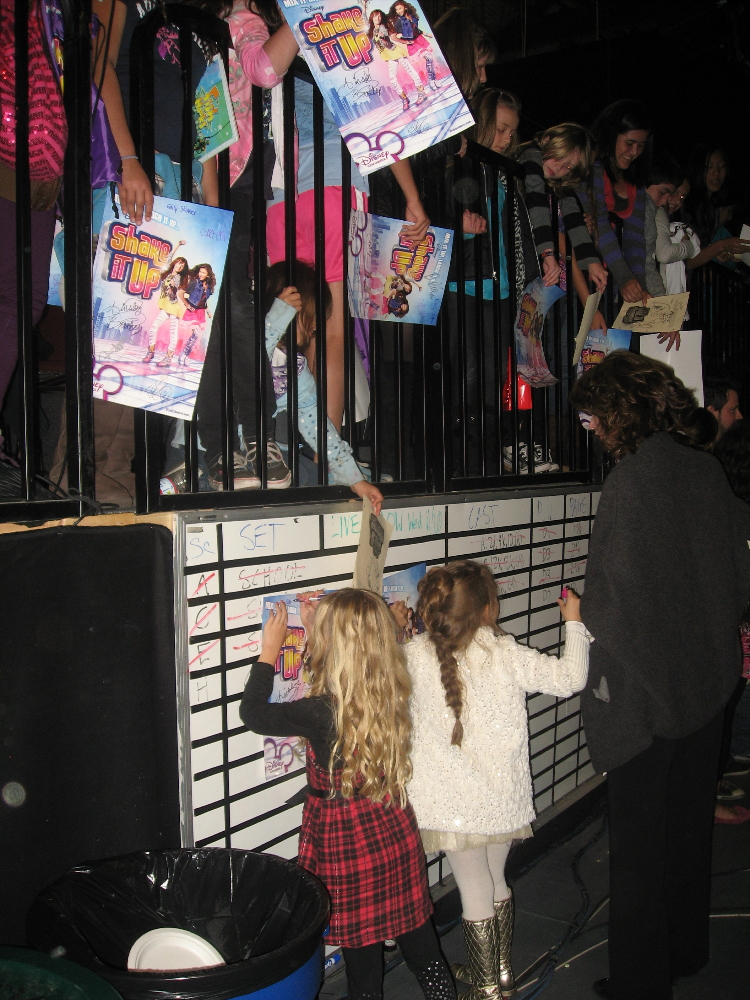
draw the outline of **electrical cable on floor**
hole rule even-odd
[[[533,1000],[541,994],[550,983],[560,960],[563,949],[581,934],[590,920],[604,905],[609,897],[606,897],[595,906],[591,904],[588,889],[579,872],[579,865],[585,855],[604,835],[608,826],[608,820],[605,814],[599,830],[575,855],[571,864],[573,878],[581,893],[582,904],[577,914],[570,923],[567,931],[561,940],[550,949],[542,958],[546,958],[546,963],[542,971],[535,981],[518,994],[518,1000]],[[538,967],[540,959],[533,966]],[[524,977],[522,973],[519,980]]]
[[[575,838],[603,812],[602,824],[597,832],[576,854],[571,863],[573,879],[578,886],[583,900],[581,908],[571,922],[564,937],[539,957],[516,977],[516,983],[520,983],[546,961],[544,968],[538,977],[525,984],[517,996],[517,1000],[535,1000],[549,985],[554,974],[558,970],[562,951],[571,942],[581,936],[589,923],[609,901],[609,895],[604,896],[595,906],[591,906],[588,890],[579,873],[579,865],[586,853],[602,838],[608,827],[608,819],[603,805],[593,815],[589,815],[568,837],[556,842],[545,852],[522,869],[517,875],[525,874],[545,858]],[[437,928],[439,937],[444,937],[461,923],[461,916]],[[710,914],[711,918],[750,918],[750,913],[719,912]],[[566,959],[566,965],[608,942],[606,938],[581,952]],[[385,964],[384,975],[389,973],[403,963],[403,958],[399,954]],[[713,878],[747,872],[750,868],[744,867],[711,874]],[[607,926],[605,921],[588,930]],[[346,993],[339,1000],[346,1000]]]

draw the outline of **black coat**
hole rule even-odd
[[[583,719],[593,766],[603,772],[624,764],[649,746],[654,736],[675,739],[689,735],[708,723],[725,706],[742,673],[738,627],[750,594],[750,508],[734,496],[716,458],[677,443],[665,432],[646,439],[635,454],[626,456],[609,475],[604,485],[592,533],[581,609],[584,622],[593,635],[588,684],[582,696]]]

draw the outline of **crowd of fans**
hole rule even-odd
[[[682,166],[657,143],[649,107],[625,98],[607,106],[588,127],[569,122],[552,126],[521,143],[522,101],[510,90],[487,86],[486,66],[495,59],[494,43],[461,7],[452,8],[429,27],[409,3],[368,11],[371,37],[394,67],[419,51],[424,78],[417,86],[417,104],[435,84],[425,31],[439,44],[475,117],[475,127],[416,156],[390,168],[404,200],[407,236],[420,239],[430,223],[453,226],[456,205],[435,200],[430,171],[450,176],[452,161],[467,154],[467,137],[518,163],[524,172],[516,190],[521,208],[492,233],[488,197],[473,196],[463,209],[464,261],[464,326],[469,350],[465,391],[471,398],[478,379],[476,294],[483,298],[484,328],[498,330],[503,365],[510,345],[510,279],[519,292],[538,275],[546,285],[566,285],[565,236],[570,237],[572,286],[583,303],[592,287],[602,291],[610,281],[617,297],[631,303],[689,288],[691,272],[712,260],[737,270],[750,244],[735,235],[743,220],[724,149],[698,145]],[[273,364],[284,364],[284,325],[273,345],[265,331],[270,363],[257,370],[254,297],[248,271],[253,248],[253,159],[264,157],[268,264],[282,263],[286,252],[280,85],[299,50],[275,0],[191,0],[193,5],[227,22],[231,35],[228,78],[240,138],[230,149],[230,205],[235,215],[229,248],[233,426],[233,489],[259,488],[261,463],[270,489],[290,486],[287,447],[278,417],[286,403],[274,391]],[[342,198],[366,206],[370,185],[351,162],[351,193],[342,193],[340,135],[330,112],[324,107],[322,140],[312,133],[312,84],[295,78],[296,254],[299,263],[314,264],[313,147],[324,142],[325,276],[328,289],[325,373],[316,366],[314,312],[302,289],[271,288],[268,293],[287,302],[286,318],[299,313],[298,348],[310,377],[305,421],[301,425],[301,483],[317,481],[314,463],[317,444],[316,383],[325,377],[331,478],[378,502],[379,491],[339,435],[344,414],[344,265],[341,228]],[[162,0],[93,0],[92,52],[94,105],[105,120],[91,145],[95,177],[93,230],[96,235],[111,182],[116,181],[123,210],[137,224],[150,218],[154,192],[136,154],[129,121],[131,39],[138,24]],[[48,38],[60,36],[60,18],[50,26],[49,7],[32,4],[29,24],[32,88],[30,143],[32,199],[32,320],[42,316],[66,135],[57,61],[49,58]],[[156,194],[179,196],[183,90],[177,31],[166,21],[154,45]],[[157,355],[154,329],[144,345],[143,365],[164,369],[185,364],[213,287],[209,275],[194,276],[198,305],[176,299],[168,283],[189,278],[184,257],[175,257],[163,284],[159,321],[169,322],[169,344]],[[222,366],[219,336],[209,340],[196,409],[205,488],[223,489]],[[113,403],[95,400],[97,469],[103,469],[113,451],[122,474],[97,483],[100,498],[132,499],[132,415]],[[0,85],[3,113],[0,140],[0,210],[11,240],[15,224],[15,143],[12,74],[5,74]],[[3,283],[0,331],[0,400],[5,396],[17,359],[15,273]],[[193,162],[194,197],[208,205],[219,205],[216,161]],[[184,489],[184,446],[180,430],[171,436],[176,450],[165,468],[173,488]],[[253,150],[251,86],[263,87],[263,149]],[[14,61],[13,4],[3,0],[3,56],[10,69]],[[194,36],[192,59],[193,86],[197,83],[212,52]],[[442,309],[454,329],[459,315],[456,280],[450,281]],[[516,238],[515,272],[509,279],[505,246],[509,224]],[[51,478],[65,484],[64,431]],[[265,441],[259,441],[257,398],[263,381]],[[550,454],[538,455],[533,472],[559,469]],[[508,179],[501,171],[496,194],[501,212],[506,200]],[[480,275],[471,240],[482,236]],[[607,329],[602,309],[594,318],[594,328]],[[505,468],[514,468],[511,448],[505,447]],[[679,330],[663,336],[679,348]],[[465,199],[465,189],[456,184],[452,199]],[[518,471],[530,469],[524,451]],[[414,175],[424,177],[421,198]],[[191,325],[179,314],[190,308]],[[492,309],[500,301],[499,323]]]

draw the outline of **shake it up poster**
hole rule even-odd
[[[444,293],[452,251],[453,231],[432,226],[419,244],[400,236],[406,222],[368,214],[355,209],[350,216],[348,279],[350,309],[352,316],[362,319],[435,325]]]
[[[418,583],[425,576],[427,568],[424,562],[397,572],[385,575],[383,579],[383,597],[389,607],[399,601],[403,601],[406,607],[407,622],[402,632],[403,642],[408,642],[415,636],[425,631],[424,623],[417,613],[417,607],[419,598]]]
[[[94,397],[187,420],[192,418],[212,323],[222,282],[233,212],[156,196],[151,221],[138,226],[110,207],[105,210],[94,265],[93,302]]]
[[[312,595],[285,594],[264,598],[261,624],[265,625],[271,612],[275,610],[275,603],[286,603],[288,616],[286,637],[275,666],[273,690],[269,700],[274,703],[285,703],[295,701],[303,697],[306,691],[303,662],[303,653],[306,643],[306,632],[300,617],[300,597],[320,596],[323,592],[319,591]],[[305,741],[297,737],[264,736],[265,779],[269,780],[298,769],[305,765]]]
[[[281,8],[351,154],[363,175],[408,157],[470,127],[474,120],[418,3],[397,2],[393,5],[377,0],[344,5],[338,0],[321,0],[315,4],[301,0],[280,0]]]
[[[516,361],[517,373],[534,388],[542,387],[554,384],[559,380],[550,373],[544,353],[542,339],[545,318],[552,305],[565,294],[557,285],[545,286],[539,277],[525,288],[518,307],[514,328],[516,349]]]

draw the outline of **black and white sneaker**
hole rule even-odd
[[[234,490],[253,489],[260,489],[260,480],[255,471],[254,463],[249,454],[244,456],[241,452],[235,452],[233,465],[234,485]],[[209,467],[209,483],[214,491],[223,491],[222,470],[222,460],[218,459],[214,464]]]
[[[546,459],[541,444],[534,444],[534,466],[533,471],[538,473],[559,471],[559,465],[552,460],[551,451],[548,449]]]
[[[291,472],[285,462],[278,444],[273,440],[269,440],[266,447],[267,467],[267,489],[285,489],[290,486],[292,477]],[[248,464],[252,463],[256,467],[256,457],[257,449],[255,441],[248,444],[247,453]]]
[[[519,444],[518,459],[518,474],[528,474],[528,449],[525,443]],[[508,446],[503,448],[503,467],[504,471],[513,473],[513,446]]]

